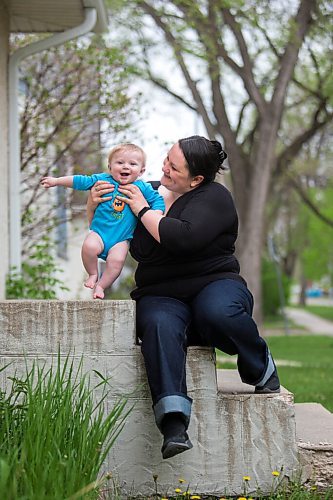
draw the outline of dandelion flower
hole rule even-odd
[[[182,493],[182,490],[180,488],[176,488],[175,491],[175,493],[180,494],[178,493]]]
[[[238,497],[238,499],[236,500],[247,500],[246,497]]]
[[[250,481],[251,477],[249,476],[243,476],[243,480],[246,481]]]
[[[275,478],[276,477],[280,476],[280,472],[279,472],[275,470],[272,472],[272,474]]]
[[[181,483],[181,484],[186,482],[185,479],[181,478],[178,479],[179,483]]]
[[[190,498],[190,500],[199,500],[202,498],[198,495],[192,495]]]
[[[166,497],[162,497],[161,500],[168,500],[168,498]]]

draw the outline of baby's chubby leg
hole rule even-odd
[[[121,273],[128,251],[129,245],[128,241],[123,241],[116,244],[109,250],[108,255],[106,261],[106,266],[104,271],[100,279],[97,283],[93,295],[94,299],[98,298],[103,299],[104,297],[104,290],[111,286]]]
[[[92,231],[86,237],[82,246],[81,255],[83,264],[89,276],[83,285],[87,287],[93,289],[98,279],[98,255],[103,251],[104,247],[103,241],[100,236],[96,233]]]

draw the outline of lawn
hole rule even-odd
[[[325,319],[329,320],[333,322],[333,307],[329,306],[311,305],[307,305],[304,309],[308,312],[319,316]]]
[[[296,403],[303,402],[316,402],[320,403],[331,412],[333,412],[333,371],[332,367],[333,353],[333,337],[323,336],[284,335],[282,336],[273,336],[265,338],[277,364],[281,384],[294,394]],[[231,364],[235,357],[231,357],[229,363],[218,363],[218,368],[236,368]],[[295,366],[287,366],[287,362],[295,362]],[[225,355],[221,353],[224,360]]]

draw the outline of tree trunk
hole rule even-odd
[[[302,269],[301,280],[301,285],[299,297],[299,305],[304,307],[306,304],[306,295],[307,281],[303,271]]]
[[[239,204],[240,227],[238,243],[238,254],[241,266],[241,273],[246,280],[255,300],[254,311],[254,317],[260,327],[263,321],[262,302],[262,291],[261,276],[262,258],[264,243],[263,239],[265,223],[265,209],[269,191],[271,172],[276,142],[276,134],[277,124],[271,116],[270,119],[262,123],[258,140],[256,156],[253,162],[248,181],[248,188],[245,193],[237,192],[237,185],[235,192],[236,202],[246,196],[246,203],[243,199]]]

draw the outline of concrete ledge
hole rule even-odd
[[[299,466],[296,442],[294,409],[292,395],[286,391],[280,395],[265,396],[252,394],[252,387],[236,382],[237,374],[234,370],[220,371],[216,375],[215,356],[211,348],[189,347],[187,366],[189,395],[193,398],[193,412],[189,432],[194,445],[193,449],[172,459],[162,460],[160,451],[162,439],[155,425],[140,347],[136,344],[135,329],[135,304],[131,301],[7,301],[0,303],[0,340],[2,348],[1,363],[13,362],[1,377],[8,376],[8,370],[22,372],[26,365],[36,360],[50,365],[60,351],[61,359],[71,352],[78,361],[83,355],[84,371],[92,372],[95,368],[105,376],[110,377],[111,390],[106,403],[106,411],[111,408],[120,395],[127,393],[130,405],[134,405],[123,430],[110,453],[105,468],[112,473],[125,495],[152,495],[156,491],[152,475],[157,474],[159,489],[163,495],[172,494],[177,486],[179,477],[184,477],[192,490],[202,494],[229,495],[241,495],[243,491],[243,475],[250,475],[249,492],[260,488],[264,494],[271,490],[273,470],[283,469],[284,476],[291,477],[298,473]],[[221,382],[223,390],[218,391]]]
[[[316,403],[295,403],[296,425],[297,443],[304,462],[307,463],[308,474],[319,486],[323,487],[332,486],[333,482],[333,414],[320,404]]]
[[[9,300],[1,303],[0,312],[0,336],[2,352],[10,354],[24,351],[28,354],[41,353],[57,353],[59,348],[63,354],[75,348],[75,354],[87,353],[106,354],[126,352],[135,346],[136,341],[135,330],[135,309],[133,301],[45,301],[27,301]]]

